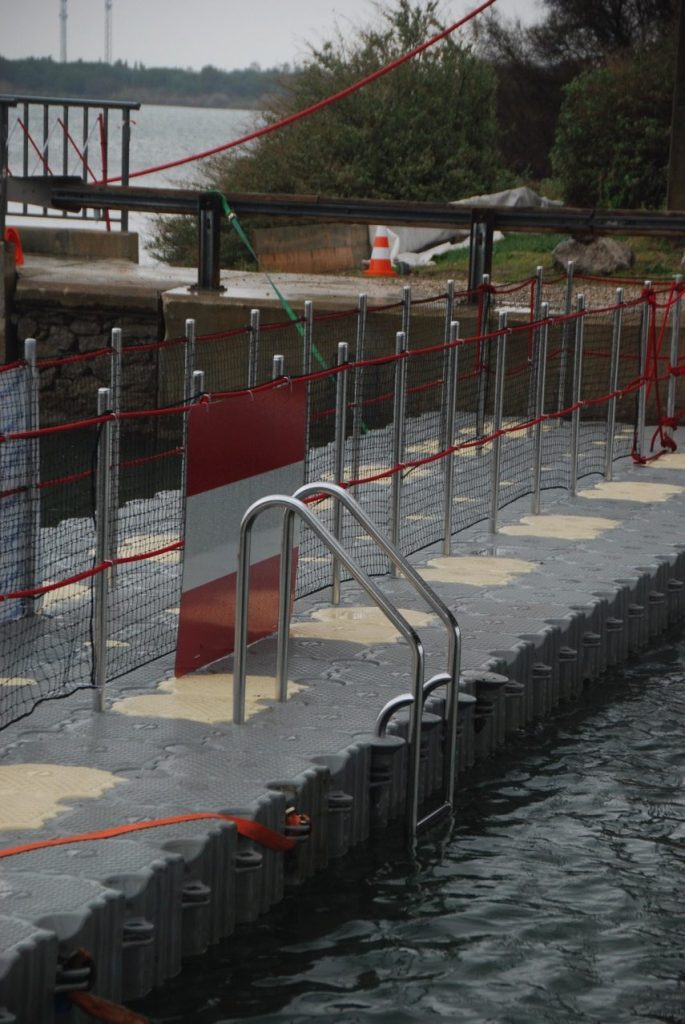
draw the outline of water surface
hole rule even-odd
[[[155,1023],[249,1021],[255,1024],[293,1024],[330,1019],[346,1024],[421,1024],[439,1019],[474,1024],[648,1024],[685,1022],[685,807],[683,737],[685,714],[685,640],[679,635],[611,681],[598,684],[577,704],[469,777],[455,823],[439,837],[422,841],[413,858],[399,846],[370,844],[292,893],[269,915],[212,950],[165,989],[139,1004]]]

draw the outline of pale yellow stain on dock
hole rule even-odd
[[[650,464],[650,469],[658,469],[685,470],[685,453],[670,453],[661,457]]]
[[[347,606],[321,609],[312,613],[312,621],[293,622],[291,629],[291,636],[301,638],[340,641],[368,645],[383,643],[395,643],[401,640],[400,634],[379,608],[365,606]],[[399,612],[412,626],[419,628],[435,621],[432,615],[400,607]]]
[[[113,774],[99,769],[41,763],[20,763],[0,766],[0,830],[35,829],[64,809],[63,805],[74,799],[83,798],[95,799],[122,781]]]
[[[233,677],[231,673],[216,673],[207,672],[186,675],[180,678],[174,677],[160,683],[155,693],[129,697],[115,702],[112,706],[112,711],[129,715],[139,715],[170,719],[180,719],[210,724],[216,722],[231,721],[233,717]],[[248,718],[264,708],[266,701],[275,700],[277,696],[274,676],[247,675],[245,713]],[[290,681],[287,692],[292,695],[302,689],[302,686]]]
[[[663,484],[656,484],[644,481],[638,482],[624,482],[604,481],[587,490],[580,491],[579,496],[584,498],[593,499],[628,501],[643,503],[657,503],[665,502],[675,495],[683,493],[685,488],[677,485]]]
[[[519,524],[511,524],[500,527],[500,533],[513,536],[533,536],[574,540],[580,540],[595,539],[604,532],[621,525],[621,521],[603,517],[559,515],[522,516]]]
[[[28,686],[37,684],[37,679],[26,677],[10,677],[0,676],[0,686]]]
[[[538,563],[517,559],[492,556],[461,556],[451,557],[447,556],[430,560],[427,566],[418,570],[425,581],[450,584],[454,583],[476,586],[504,586],[513,581],[517,576],[535,571],[539,567]]]
[[[168,546],[179,540],[178,536],[162,533],[160,534],[141,534],[126,539],[121,542],[118,549],[118,557],[122,558],[134,556]],[[174,563],[178,561],[181,553],[179,548],[172,551],[153,556],[149,561],[168,563]]]

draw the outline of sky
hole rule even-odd
[[[337,24],[345,35],[378,19],[378,4],[371,0],[112,0],[112,59],[145,65],[199,69],[209,64],[222,69],[243,68],[255,62],[263,68],[295,63],[306,55],[308,43],[317,44],[331,37]],[[6,58],[45,57],[60,58],[60,0],[0,0],[0,55]],[[67,0],[67,59],[95,61],[104,59],[105,0]],[[535,21],[540,9],[539,0],[497,0],[495,7],[504,17],[519,17],[525,22]],[[478,5],[479,0],[441,0],[442,22],[450,23]]]

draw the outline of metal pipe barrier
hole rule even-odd
[[[499,313],[498,333],[496,338],[497,350],[493,422],[492,479],[490,510],[490,532],[496,533],[498,521],[502,438],[501,434],[503,419],[504,385],[506,362],[508,320],[506,310]]]
[[[585,300],[584,295],[579,294],[576,299],[577,317],[575,327],[572,411],[571,436],[571,461],[569,491],[575,497],[577,489],[579,444],[580,435],[583,359],[584,327]]]
[[[450,324],[448,356],[445,377],[446,408],[445,425],[445,432],[443,436],[443,450],[448,451],[454,445],[457,408],[458,353],[457,344],[459,337],[459,322],[454,321]],[[444,460],[443,538],[443,555],[451,556],[452,512],[454,500],[454,454],[450,450]]]
[[[304,485],[295,492],[293,497],[303,501],[318,494],[325,494],[333,498],[337,507],[344,506],[408,582],[442,621],[446,629],[448,646],[447,671],[442,674],[439,683],[434,679],[430,692],[443,684],[447,686],[443,761],[444,767],[444,803],[451,808],[453,801],[453,792],[458,721],[458,702],[457,697],[461,658],[461,631],[455,616],[404,556],[398,551],[349,493],[338,485],[318,481]],[[284,604],[290,609],[290,602],[284,600]],[[287,664],[285,670],[287,680]]]
[[[392,477],[391,510],[391,526],[390,533],[394,547],[399,549],[400,545],[401,525],[402,471],[397,469],[403,461],[405,441],[405,425],[407,362],[407,337],[405,331],[399,331],[396,336],[395,355],[396,353],[393,416],[393,438],[392,459],[396,471]],[[395,575],[396,569],[392,563],[391,575]]]
[[[608,383],[610,396],[608,405],[607,422],[606,455],[605,459],[604,474],[606,480],[611,481],[613,476],[614,438],[616,423],[616,412],[619,366],[623,308],[623,288],[617,288],[615,297],[616,302],[612,320],[612,343],[609,382]]]
[[[280,508],[288,518],[283,530],[283,545],[281,553],[281,579],[289,581],[292,570],[292,555],[293,519],[295,514],[306,523],[324,545],[345,567],[350,574],[386,616],[408,643],[411,651],[414,702],[410,714],[410,765],[408,775],[406,823],[408,833],[414,837],[420,824],[418,815],[420,764],[420,737],[423,708],[423,685],[425,654],[418,634],[377,586],[302,501],[287,495],[271,495],[254,502],[246,511],[241,522],[237,569],[233,698],[233,720],[235,724],[244,724],[245,718],[246,665],[251,535],[256,518],[266,510]],[[286,660],[282,654],[278,662]]]
[[[537,342],[534,354],[536,390],[534,417],[536,421],[534,429],[534,448],[532,502],[531,510],[534,515],[540,514],[541,508],[541,486],[543,455],[544,407],[545,395],[549,325],[547,321],[549,313],[549,307],[547,303],[542,303],[540,313],[544,325],[537,331]]]
[[[100,566],[112,560],[110,533],[112,481],[112,418],[106,418],[100,425],[96,479],[96,537],[95,560],[96,566]],[[108,604],[109,580],[107,572],[101,571],[95,576],[94,587],[93,632],[93,663],[95,695],[94,709],[100,712],[105,710],[107,671]],[[112,411],[112,393],[110,388],[99,388],[98,392],[97,415],[102,418]]]

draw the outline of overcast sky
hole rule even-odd
[[[256,61],[264,68],[298,61],[306,52],[306,43],[319,43],[330,37],[336,23],[344,33],[378,18],[377,5],[371,0],[112,0],[112,58],[147,65],[198,69],[208,64],[224,69],[243,68]],[[60,56],[60,0],[0,0],[0,55],[7,58]],[[67,59],[104,60],[105,0],[68,0]],[[535,19],[540,6],[538,0],[497,0],[495,6],[504,16],[518,16],[528,22]],[[441,10],[444,22],[453,21],[478,5],[478,0],[442,0]]]

